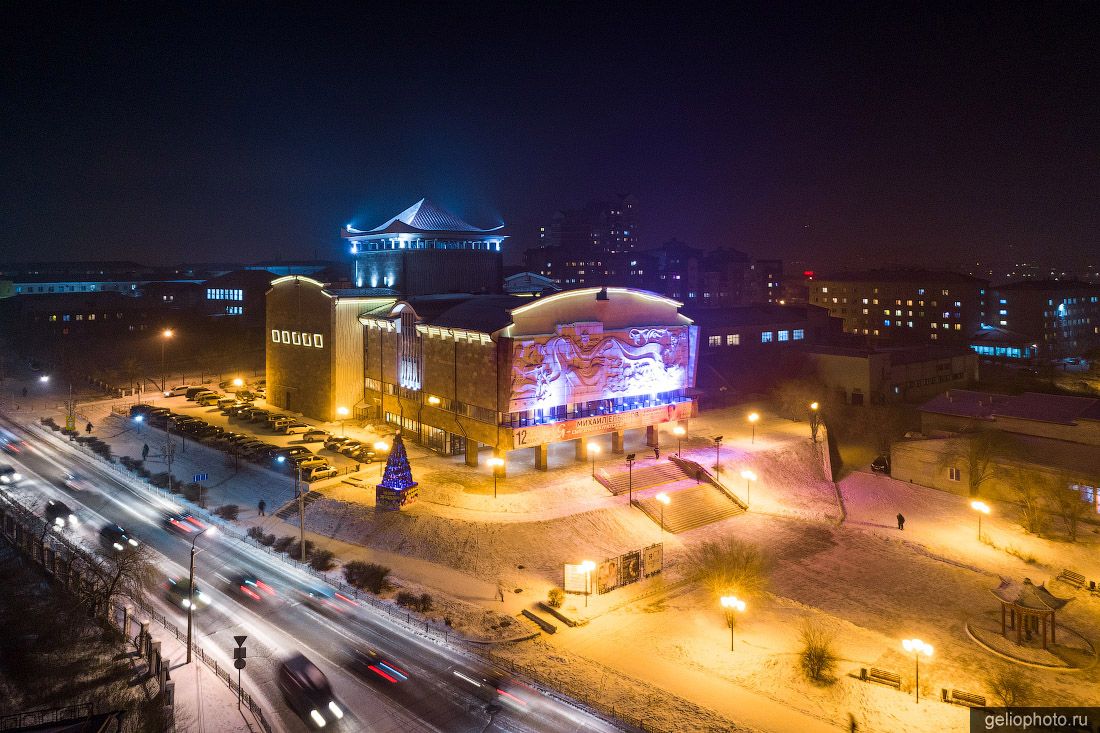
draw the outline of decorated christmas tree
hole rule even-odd
[[[414,501],[417,495],[417,483],[413,480],[406,450],[400,432],[394,437],[381,483],[376,486],[376,504],[377,508],[394,510]]]

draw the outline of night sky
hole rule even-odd
[[[263,5],[113,4],[110,9],[42,2],[8,3],[0,11],[3,62],[0,110],[0,261],[118,258],[158,263],[342,257],[340,225],[374,226],[426,194],[477,225],[509,224],[512,262],[556,209],[581,206],[587,199],[632,192],[641,200],[643,244],[655,247],[672,236],[703,247],[735,246],[755,256],[807,260],[811,266],[903,262],[928,265],[975,259],[1040,260],[1075,266],[1100,259],[1100,5],[1089,2],[971,7],[826,4],[721,12],[703,6],[672,17],[664,12],[687,5],[434,4],[398,15],[315,2],[299,12],[275,12]]]

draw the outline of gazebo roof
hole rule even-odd
[[[1065,606],[1072,599],[1064,599],[1056,597],[1049,592],[1042,583],[1036,587],[1029,578],[1025,578],[1021,584],[1009,579],[1003,579],[1000,585],[991,591],[1000,601],[1020,609],[1040,611],[1056,611]]]

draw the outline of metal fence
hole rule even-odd
[[[48,724],[90,716],[93,712],[93,707],[91,703],[82,703],[62,707],[34,710],[11,714],[0,717],[0,730],[9,730],[36,727]]]

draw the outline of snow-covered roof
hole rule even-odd
[[[349,226],[345,228],[344,236],[348,238],[357,238],[371,235],[388,234],[442,235],[463,233],[477,235],[493,234],[501,230],[503,225],[487,229],[477,228],[426,198],[422,199],[382,224],[369,230],[360,230]]]
[[[1100,399],[1036,393],[1026,393],[1011,396],[965,390],[952,389],[931,399],[919,408],[922,412],[975,418],[989,420],[999,417],[1006,417],[1069,425],[1074,425],[1080,420],[1100,420]]]
[[[1064,599],[1056,597],[1047,590],[1043,584],[1035,586],[1029,578],[1024,578],[1022,584],[1009,579],[1003,579],[999,586],[991,591],[993,595],[1003,602],[1022,609],[1041,611],[1056,611],[1065,606],[1072,599]]]

